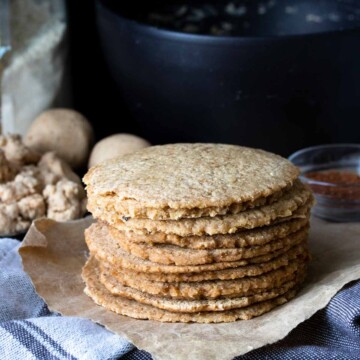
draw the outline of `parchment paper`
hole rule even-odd
[[[307,282],[304,288],[295,299],[263,316],[251,320],[232,323],[211,325],[195,324],[170,324],[151,321],[137,320],[115,314],[96,305],[83,292],[84,287],[80,274],[87,255],[87,251],[82,232],[92,222],[91,217],[83,220],[60,224],[50,220],[37,220],[29,231],[19,251],[22,258],[25,271],[29,274],[38,293],[46,302],[51,310],[59,312],[64,315],[84,317],[104,325],[108,329],[126,338],[138,347],[151,353],[155,359],[200,359],[229,359],[283,338],[294,328],[327,304],[333,295],[347,283],[360,278],[360,224],[340,224],[328,223],[313,218],[310,239],[313,257]]]

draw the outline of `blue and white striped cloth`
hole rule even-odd
[[[138,350],[124,339],[112,333],[88,320],[78,318],[64,317],[50,312],[43,301],[36,295],[29,278],[22,270],[20,258],[17,252],[19,242],[12,239],[0,239],[0,360],[52,359],[57,360],[94,359],[150,360],[152,356],[144,351]],[[236,358],[238,360],[258,360],[262,359],[287,360],[321,359],[360,360],[360,281],[349,285],[334,297],[325,309],[318,312],[310,319],[297,327],[284,339],[275,344],[270,345]]]

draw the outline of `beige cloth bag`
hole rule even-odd
[[[1,124],[3,133],[16,133],[25,134],[31,123],[39,113],[50,107],[57,106],[66,106],[69,101],[69,92],[67,91],[65,67],[67,56],[67,47],[66,28],[67,30],[65,0],[0,0],[0,5],[3,18],[2,25],[2,34],[10,34],[9,44],[11,48],[0,59],[0,78]]]

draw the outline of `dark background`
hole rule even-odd
[[[97,140],[117,132],[127,132],[139,134],[140,130],[135,125],[120,98],[117,94],[116,88],[107,70],[107,67],[101,54],[101,48],[96,29],[95,20],[95,6],[93,1],[89,0],[67,0],[68,12],[68,20],[70,44],[70,65],[73,105],[74,108],[85,115],[93,124]]]

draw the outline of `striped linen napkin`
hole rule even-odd
[[[28,276],[22,269],[21,260],[17,252],[19,245],[18,241],[11,239],[0,239],[0,359],[6,360],[21,359],[87,359],[91,360],[116,359],[129,352],[134,348],[129,342],[89,320],[72,317],[63,317],[58,314],[51,313],[44,302],[35,292]]]

